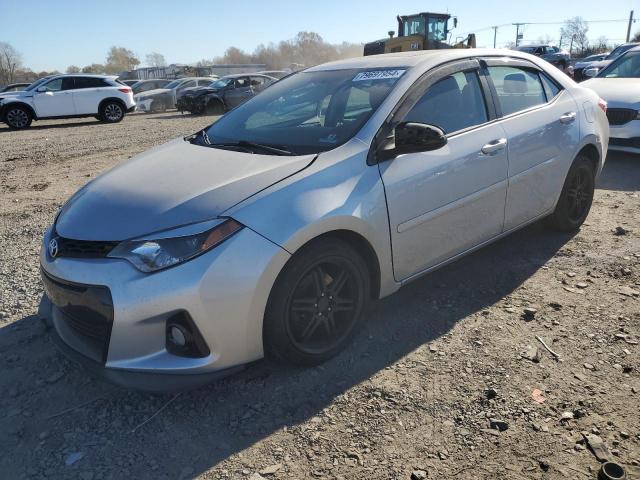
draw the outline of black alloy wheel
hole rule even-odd
[[[576,158],[567,175],[556,209],[550,217],[551,223],[555,228],[561,231],[570,232],[578,230],[588,216],[593,200],[595,185],[595,171],[594,166],[590,159],[581,155]]]
[[[294,255],[278,278],[271,294],[265,318],[264,337],[267,353],[296,365],[314,365],[324,362],[342,350],[357,331],[370,296],[370,280],[367,266],[360,256],[349,244],[337,239],[331,239],[308,245]]]

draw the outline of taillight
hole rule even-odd
[[[132,91],[133,90],[129,87],[121,87],[123,88],[119,88],[118,90],[123,93],[131,93]]]
[[[607,111],[608,105],[606,101],[604,99],[600,98],[598,102],[598,105],[602,110],[605,114]]]

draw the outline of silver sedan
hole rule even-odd
[[[402,53],[365,57],[317,66],[283,79],[201,131],[144,152],[85,185],[63,207],[44,237],[40,259],[45,292],[39,313],[54,326],[54,337],[66,353],[113,381],[134,388],[159,391],[192,387],[237,370],[266,355],[297,365],[316,365],[339,353],[360,330],[368,302],[391,294],[404,284],[545,216],[554,228],[564,231],[578,230],[590,210],[596,178],[602,168],[609,138],[605,103],[592,91],[582,88],[546,62],[526,53],[477,49]]]

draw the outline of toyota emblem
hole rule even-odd
[[[53,258],[56,258],[59,252],[59,247],[57,239],[54,238],[49,241],[48,248],[49,255]]]

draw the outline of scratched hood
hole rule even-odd
[[[248,197],[303,169],[313,161],[315,155],[297,156],[271,156],[217,149],[192,144],[180,138],[136,156],[97,178],[78,191],[63,207],[54,227],[60,236],[80,240],[107,241],[120,241],[183,225],[211,219]]]

